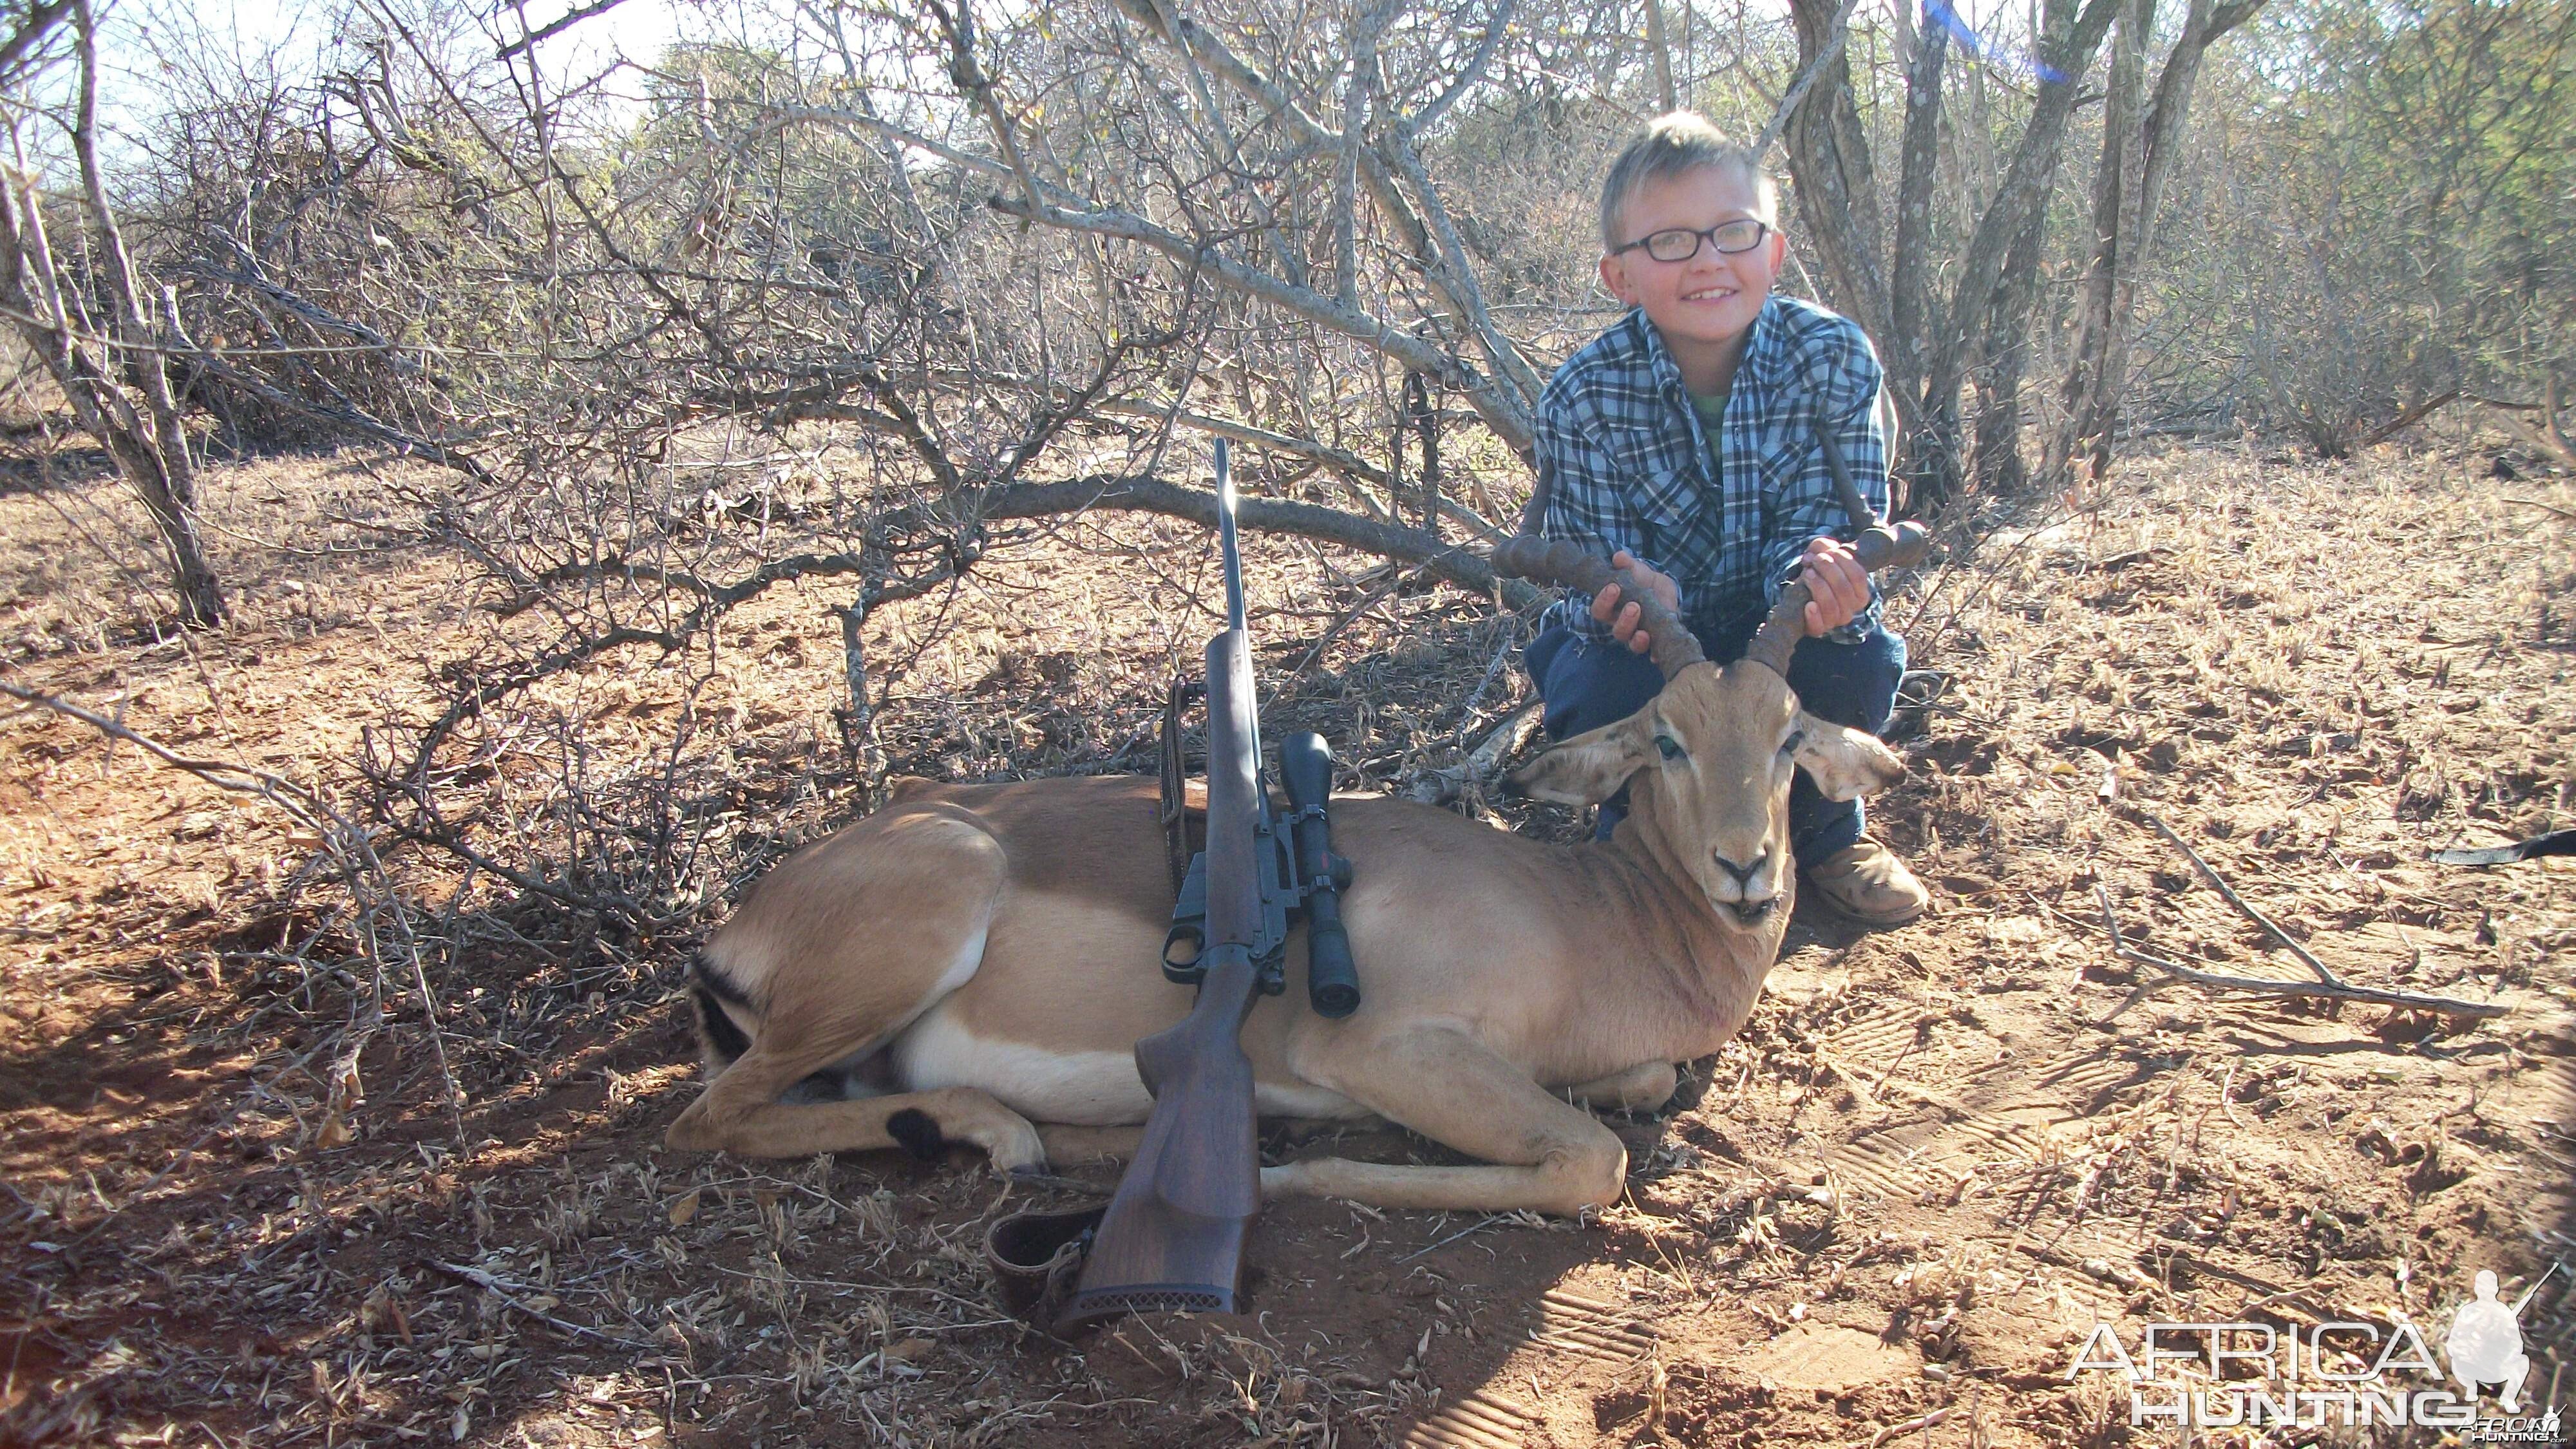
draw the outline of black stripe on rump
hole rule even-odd
[[[737,989],[723,977],[714,972],[702,955],[693,961],[694,992],[702,1038],[716,1059],[718,1069],[729,1066],[750,1049],[751,1041],[726,1011],[722,1003],[726,1001],[747,1005]]]
[[[755,1005],[742,988],[717,969],[705,952],[701,949],[692,958],[691,969],[694,979],[703,990],[731,1005],[751,1009]]]

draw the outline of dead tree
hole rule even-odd
[[[2184,27],[2158,73],[2150,104],[2145,105],[2145,58],[2154,27],[2158,0],[2123,0],[2105,104],[2103,149],[2095,177],[2090,255],[2084,277],[2073,362],[2062,388],[2065,420],[2048,440],[2043,475],[2054,484],[2066,483],[2080,456],[2095,481],[2107,476],[2126,374],[2137,277],[2151,255],[2160,200],[2175,164],[2202,58],[2213,43],[2254,16],[2265,0],[2190,0]]]
[[[176,336],[174,303],[166,289],[147,300],[108,194],[98,155],[96,16],[87,0],[33,7],[0,53],[14,166],[0,189],[0,301],[25,344],[42,361],[79,420],[141,499],[164,545],[185,625],[211,628],[226,617],[222,591],[195,527],[196,477],[186,427],[165,366]],[[56,33],[67,18],[77,81],[72,118],[63,128],[81,184],[57,209],[72,218],[76,236],[68,256],[58,249],[47,220],[48,204],[28,147],[38,113],[32,92]]]
[[[2041,0],[2032,71],[2037,95],[1993,191],[1973,203],[1975,223],[1954,253],[1945,257],[1929,235],[1949,38],[1944,23],[1919,26],[1907,75],[1895,240],[1890,247],[1879,176],[1840,39],[1849,14],[1832,0],[1792,0],[1801,61],[1818,75],[1787,130],[1788,152],[1803,219],[1814,237],[1827,299],[1872,330],[1882,343],[1890,392],[1907,436],[1905,453],[1918,501],[1938,502],[1958,489],[1967,463],[1958,393],[1999,343],[2015,343],[2028,332],[2030,295],[2010,273],[2009,263],[2055,187],[2066,128],[2075,108],[2082,78],[2110,28],[2120,0]],[[2017,396],[2018,364],[1988,382],[1990,390]],[[1945,300],[1932,285],[1941,274],[1955,279]]]

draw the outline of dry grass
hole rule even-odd
[[[768,1165],[668,1156],[655,1144],[692,1076],[675,968],[705,916],[654,933],[591,929],[430,851],[394,849],[388,863],[457,938],[430,980],[459,1101],[452,1117],[419,1000],[331,937],[288,828],[42,714],[0,720],[0,1170],[14,1197],[0,1205],[0,1438],[198,1443],[1050,1443],[1717,1442],[1754,1434],[1865,1443],[1888,1428],[1967,1443],[2118,1442],[2127,1432],[2098,1391],[2057,1378],[2074,1326],[2265,1305],[2286,1318],[2446,1312],[2479,1265],[2519,1283],[2571,1250],[2576,1098],[2569,1031],[2576,904],[2564,863],[2465,873],[2426,865],[2425,850],[2569,824],[2576,617],[2565,519],[2511,504],[2469,465],[2391,451],[2345,467],[2290,468],[2209,452],[2141,460],[2117,494],[2084,515],[2011,518],[1896,603],[1921,664],[1954,678],[1906,748],[1916,772],[1876,816],[1942,891],[1935,918],[1876,937],[1802,919],[1760,1014],[1665,1118],[1631,1122],[1632,1195],[1595,1227],[1282,1204],[1260,1229],[1252,1320],[1134,1323],[1069,1350],[1032,1340],[991,1307],[977,1253],[982,1226],[1021,1201],[975,1168],[860,1159]],[[0,487],[0,636],[13,678],[75,695],[158,737],[347,792],[362,730],[435,707],[437,669],[501,630],[386,491],[432,480],[350,460],[250,464],[209,481],[243,622],[219,638],[155,638],[137,590],[89,539],[133,559],[134,514],[72,462]],[[1196,532],[1128,519],[1028,541],[955,594],[894,612],[871,651],[900,672],[878,742],[892,768],[937,775],[1141,768],[1160,680],[1212,627]],[[648,777],[687,722],[711,898],[859,804],[867,784],[839,757],[836,599],[789,587],[729,620],[711,655],[662,667],[631,657],[546,685],[515,719],[576,721],[597,789]],[[1271,720],[1323,728],[1369,784],[1435,766],[1519,701],[1514,621],[1451,591],[1372,593],[1350,560],[1265,542],[1254,580]],[[2252,900],[2351,980],[2511,1001],[2503,1022],[2447,1036],[2373,1006],[2326,1010],[2155,984],[2109,954],[2089,899],[2101,881],[2155,951],[2243,974],[2299,970],[2101,792],[2106,780],[2177,827]],[[551,819],[535,746],[498,766],[491,808]],[[2545,1381],[2570,1349],[2564,1277],[2523,1318]],[[1335,1150],[1436,1154],[1378,1133]]]

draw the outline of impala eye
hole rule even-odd
[[[1655,743],[1663,759],[1669,761],[1681,759],[1684,754],[1683,749],[1671,737],[1659,735],[1655,738]]]
[[[1784,741],[1779,752],[1784,756],[1794,753],[1803,743],[1805,737],[1803,731],[1795,731]]]

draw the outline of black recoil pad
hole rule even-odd
[[[1334,764],[1325,740],[1311,731],[1288,736],[1281,748],[1282,780],[1294,812],[1292,832],[1299,873],[1311,890],[1305,902],[1308,931],[1308,983],[1310,1003],[1317,1014],[1332,1020],[1347,1017],[1359,1007],[1361,995],[1348,937],[1340,916],[1338,889],[1348,880],[1349,864],[1331,853],[1327,812]]]

